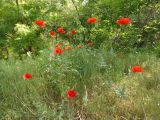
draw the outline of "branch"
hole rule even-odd
[[[76,5],[74,0],[71,0],[76,10],[78,18],[82,26],[84,27],[86,26],[83,26],[81,19],[80,21],[80,16],[78,8]]]
[[[85,26],[83,25],[81,20],[80,19],[80,14],[77,6],[76,5],[74,0],[71,0],[73,5],[74,5],[75,8],[77,13],[78,19],[80,21],[81,27],[82,25],[85,29]],[[83,40],[85,40],[86,36],[85,37],[85,32],[83,32]]]

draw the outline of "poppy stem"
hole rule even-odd
[[[70,105],[71,103],[69,99],[68,103],[68,107],[69,119],[71,118],[71,112]]]
[[[88,41],[90,38],[91,32],[91,28],[92,28],[91,24],[89,25],[88,34]]]

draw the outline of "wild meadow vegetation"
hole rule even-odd
[[[160,38],[160,4],[159,0],[1,0],[0,3],[0,90],[0,120],[160,120]]]

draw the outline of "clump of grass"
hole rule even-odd
[[[27,119],[35,119],[38,117],[43,117],[47,116],[45,111],[53,111],[46,108],[46,104],[43,100],[43,97],[49,97],[45,93],[47,88],[46,88],[44,79],[40,77],[40,75],[38,72],[38,65],[36,61],[31,59],[27,59],[23,61],[8,60],[10,61],[0,61],[0,67],[1,65],[0,72],[0,83],[1,81],[0,88],[0,97],[1,95],[0,101],[1,99],[0,106],[0,115],[1,119],[18,119],[22,118]],[[29,72],[34,75],[32,80],[25,81],[22,76],[25,72]]]
[[[82,49],[78,50],[75,49],[54,57],[47,51],[42,52],[42,55],[36,58],[25,57],[25,59],[21,61],[14,60],[0,61],[0,101],[1,99],[0,106],[1,106],[0,113],[1,119],[65,119],[74,119],[99,120],[115,119],[119,120],[124,119],[158,119],[160,111],[158,110],[160,94],[159,95],[160,85],[158,73],[160,72],[160,61],[153,56],[146,54],[136,53],[138,54],[123,54],[117,53],[113,54],[109,54],[104,50],[99,51],[99,50]],[[66,94],[66,90],[72,88],[78,92],[75,100],[69,100]],[[144,72],[142,73],[132,73],[131,68],[134,65],[142,65]],[[25,81],[22,77],[25,72],[30,72],[33,76],[32,80]]]
[[[110,82],[106,80],[108,82],[106,82],[102,85],[97,85],[100,87],[95,87],[92,95],[93,95],[89,101],[87,106],[85,108],[86,111],[84,113],[88,114],[89,117],[90,115],[90,119],[119,119],[117,120],[124,119],[156,119],[160,118],[160,109],[158,109],[160,104],[159,103],[160,93],[159,95],[160,85],[159,79],[160,79],[159,75],[160,69],[160,61],[156,59],[157,58],[152,56],[146,55],[132,55],[130,54],[128,58],[123,59],[121,62],[124,61],[130,63],[131,65],[138,64],[138,63],[142,65],[144,69],[144,73],[140,73],[136,74],[129,71],[129,74],[126,76],[125,74],[123,77],[119,78],[120,80],[116,82]],[[133,57],[138,59],[134,61],[130,61],[131,57],[133,60]],[[104,77],[101,81],[101,83],[104,82]]]

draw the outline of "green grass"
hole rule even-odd
[[[0,62],[0,119],[5,120],[35,120],[39,119],[42,120],[46,119],[53,120],[61,120],[76,119],[80,118],[84,120],[155,120],[159,120],[160,116],[160,108],[159,110],[160,102],[160,79],[159,75],[160,69],[160,60],[153,55],[145,53],[126,54],[120,53],[115,54],[109,53],[104,50],[74,49],[73,50],[66,52],[59,56],[53,57],[49,52],[43,51],[41,56],[36,58],[24,57],[23,61],[20,61],[11,59],[6,61],[2,60]],[[65,92],[69,89],[74,89],[78,92],[75,100],[69,100]],[[144,72],[142,73],[132,73],[131,68],[134,65],[139,65],[143,66]],[[33,78],[27,81],[23,80],[22,76],[26,72],[33,74]]]

